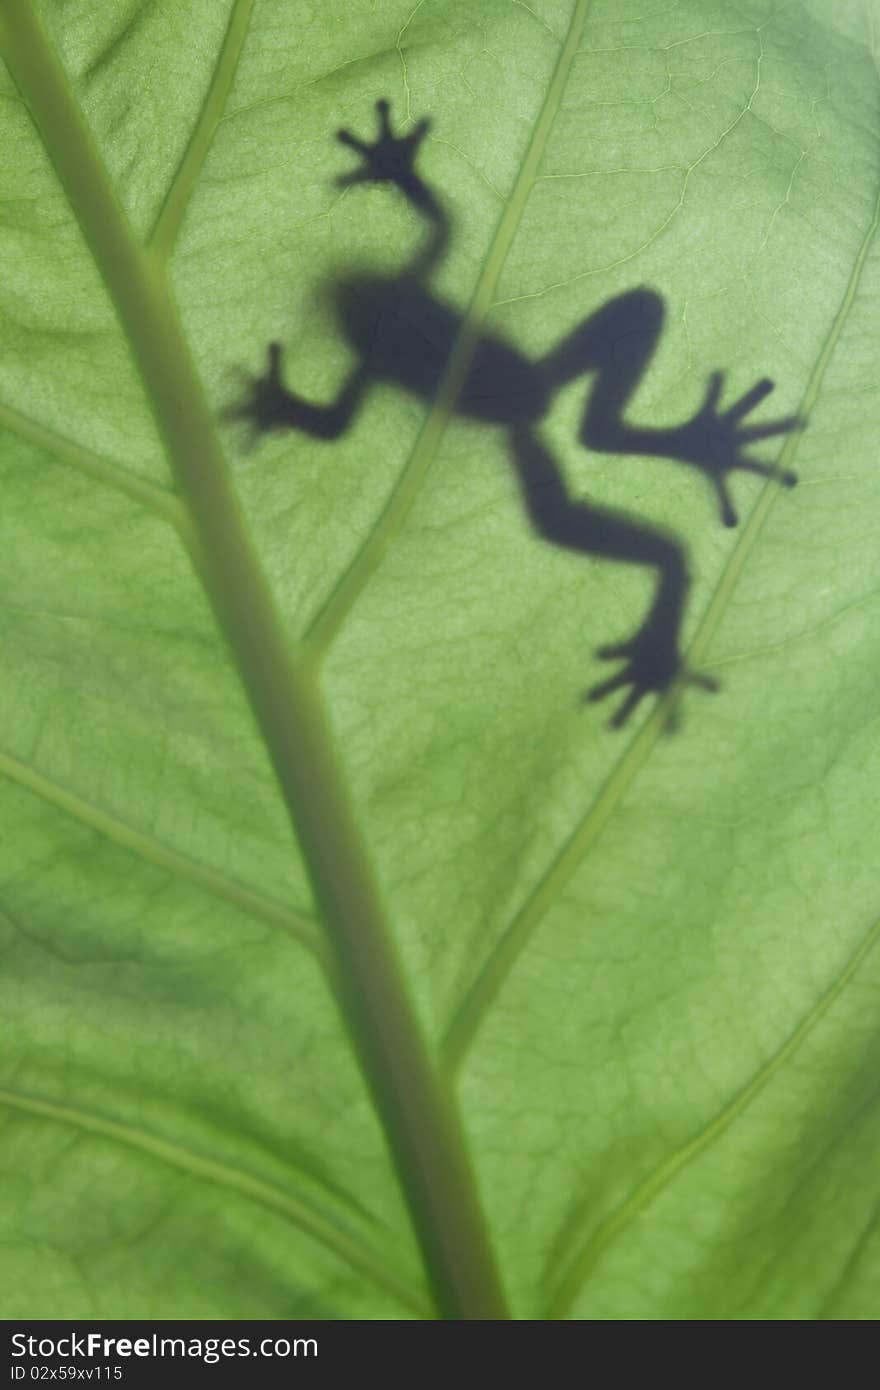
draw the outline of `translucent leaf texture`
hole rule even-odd
[[[880,450],[880,98],[877,1],[430,0],[311,6],[303,0],[5,1],[0,9],[0,569],[2,573],[0,1231],[3,1317],[413,1318],[500,1315],[529,1319],[873,1319],[880,1290],[878,1050],[878,454]],[[540,361],[603,305],[642,285],[664,298],[662,333],[627,412],[658,431],[694,416],[717,369],[728,405],[768,376],[776,385],[754,422],[801,413],[807,428],[753,445],[752,456],[796,471],[794,490],[745,472],[730,477],[740,525],[724,527],[704,477],[666,458],[598,452],[578,440],[593,376],[566,384],[539,429],[571,492],[678,536],[689,554],[684,651],[720,688],[684,692],[678,731],[667,733],[668,696],[609,731],[613,702],[584,704],[582,692],[610,673],[595,651],[632,633],[650,601],[650,571],[546,544],[526,517],[504,430],[463,415],[455,373],[428,399],[383,382],[333,442],[290,430],[259,440],[223,418],[280,340],[286,378],[309,400],[331,401],[355,362],[326,288],[354,268],[392,276],[420,242],[419,216],[390,186],[336,185],[355,157],[334,140],[342,124],[366,140],[383,96],[400,130],[431,117],[418,168],[449,214],[452,238],[428,288],[461,314],[456,349],[464,373],[483,331]]]

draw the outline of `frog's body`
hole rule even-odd
[[[336,308],[346,337],[375,381],[393,382],[425,400],[434,400],[462,329],[462,315],[430,294],[421,282],[408,276],[398,279],[363,278],[343,279],[336,288]],[[541,420],[552,401],[543,378],[528,359],[502,339],[485,333],[478,338],[468,359],[467,374],[455,403],[456,413],[490,424],[506,425]]]
[[[610,300],[543,358],[534,363],[498,336],[483,333],[455,359],[464,332],[461,314],[432,295],[425,282],[447,249],[451,225],[431,190],[414,171],[415,154],[428,126],[424,121],[406,138],[392,135],[386,102],[379,102],[380,136],[371,146],[342,131],[339,139],[358,151],[365,163],[339,183],[386,182],[394,184],[426,219],[430,230],[424,245],[396,278],[363,275],[341,278],[335,289],[338,320],[359,361],[334,402],[321,406],[303,400],[281,383],[281,347],[270,344],[268,373],[254,383],[251,400],[239,411],[261,430],[296,428],[323,439],[335,439],[347,428],[372,383],[393,383],[430,403],[444,388],[454,412],[505,429],[527,512],[536,530],[549,541],[582,552],[656,568],[659,582],[654,600],[640,628],[629,641],[599,650],[602,657],[629,659],[623,670],[588,692],[593,700],[625,686],[632,687],[611,723],[621,725],[648,691],[665,691],[680,673],[679,634],[688,582],[684,552],[675,537],[629,516],[570,498],[559,467],[534,433],[558,390],[580,375],[596,373],[580,432],[581,442],[599,451],[673,457],[700,469],[714,485],[725,525],[736,525],[737,518],[727,490],[726,475],[735,468],[774,477],[790,487],[795,476],[741,455],[748,442],[789,431],[799,423],[794,418],[743,428],[740,422],[773,388],[763,379],[724,413],[718,411],[722,377],[712,374],[704,403],[690,422],[668,429],[639,428],[624,422],[623,413],[647,366],[663,327],[663,304],[658,294],[642,287]],[[707,677],[686,677],[712,689]]]
[[[436,395],[461,330],[461,315],[431,295],[419,280],[364,277],[341,281],[337,288],[337,310],[345,335],[374,380],[396,384],[430,402]],[[539,371],[521,353],[498,337],[482,334],[471,352],[465,379],[455,401],[456,413],[501,426],[538,421],[547,413],[551,397]]]

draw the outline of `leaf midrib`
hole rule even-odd
[[[327,978],[381,1123],[441,1317],[505,1319],[508,1315],[453,1093],[437,1074],[405,981],[365,846],[356,821],[314,661],[293,652],[241,512],[200,380],[183,335],[163,263],[136,242],[64,70],[29,0],[6,0],[0,16],[0,41],[11,75],[23,96],[114,304],[192,524],[190,555],[229,648],[269,754],[332,947],[333,966]]]

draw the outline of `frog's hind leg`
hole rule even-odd
[[[603,452],[632,452],[633,430],[622,422],[623,412],[650,362],[663,328],[664,310],[663,299],[653,291],[643,287],[618,296],[606,303],[570,334],[538,364],[549,394],[581,376],[595,371],[597,375],[590,394],[581,431],[582,442]]]
[[[664,302],[652,291],[642,287],[610,300],[574,331],[538,365],[547,397],[582,374],[594,373],[578,437],[585,446],[600,452],[675,459],[694,467],[710,480],[717,496],[722,521],[729,527],[737,524],[737,515],[727,488],[727,477],[732,470],[746,471],[793,486],[797,478],[790,470],[749,458],[743,451],[746,445],[802,427],[802,419],[794,416],[748,426],[744,421],[774,388],[770,379],[762,379],[725,410],[719,408],[724,376],[718,372],[711,373],[703,403],[691,419],[678,426],[657,427],[630,422],[623,417],[655,350],[664,323]]]
[[[646,693],[665,691],[680,673],[679,636],[688,583],[684,550],[674,537],[655,527],[638,523],[627,515],[572,498],[557,463],[545,447],[527,429],[513,429],[509,435],[512,457],[527,513],[537,533],[554,544],[586,554],[632,564],[647,565],[657,570],[658,580],[654,600],[638,631],[626,642],[598,649],[600,657],[628,661],[622,670],[587,693],[586,699],[595,700],[627,685],[632,687],[611,722],[616,728],[623,724]]]

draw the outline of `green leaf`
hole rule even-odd
[[[878,889],[877,505],[880,404],[877,0],[655,4],[639,0],[388,0],[319,9],[300,0],[2,1],[0,99],[0,568],[2,572],[0,1224],[3,1317],[872,1319],[880,1280],[877,1069]],[[596,373],[571,379],[536,432],[574,497],[672,537],[688,552],[685,661],[721,687],[669,692],[612,732],[613,701],[583,704],[582,693],[621,668],[594,654],[636,632],[652,600],[653,570],[546,543],[531,527],[516,478],[514,434],[456,409],[482,333],[539,362],[602,307],[643,285],[665,301],[663,330],[625,414],[630,425],[667,434],[700,411],[711,372],[725,371],[722,410],[767,376],[777,385],[748,424],[802,414],[806,429],[752,444],[748,456],[795,471],[797,488],[737,471],[729,478],[740,526],[725,528],[701,471],[664,458],[583,448],[579,436]],[[330,284],[354,273],[395,276],[420,245],[420,215],[391,185],[336,185],[359,161],[333,138],[341,124],[368,141],[382,96],[399,132],[430,116],[417,170],[450,216],[450,248],[426,288],[461,315],[449,370],[428,398],[375,381],[352,425],[331,443],[295,430],[261,438],[226,420],[280,340],[290,389],[329,402],[358,359],[334,315]]]

